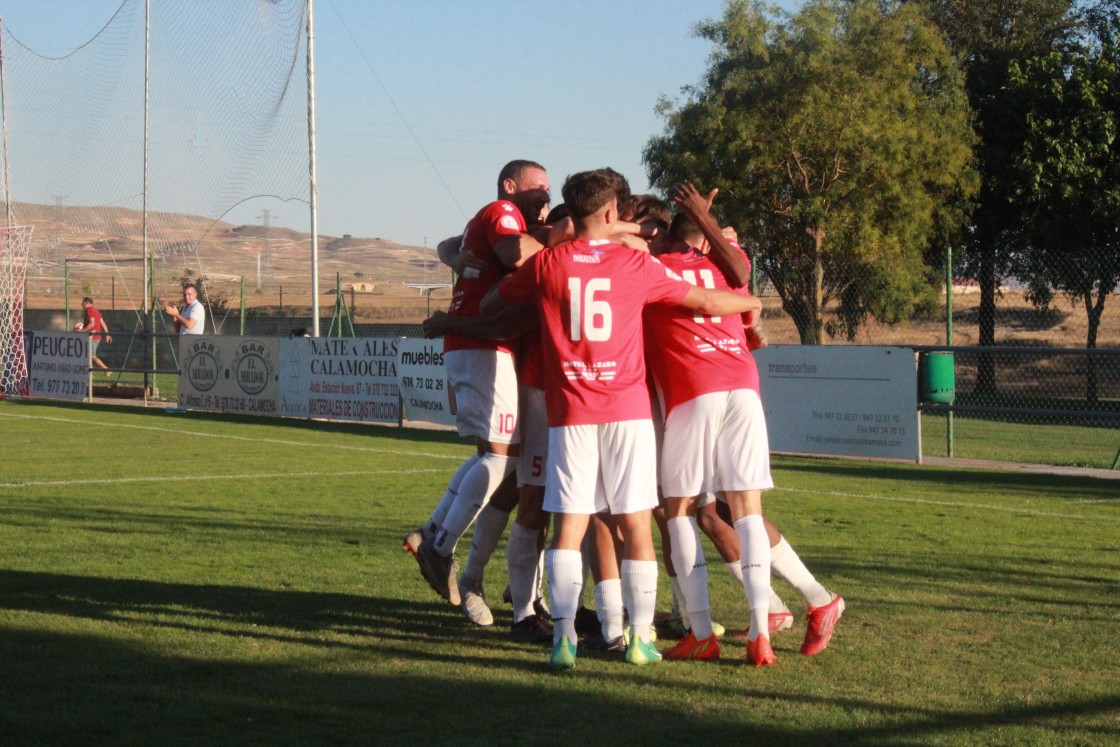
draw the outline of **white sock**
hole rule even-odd
[[[684,603],[690,617],[689,626],[697,640],[707,639],[713,634],[708,587],[708,574],[706,562],[695,518],[686,516],[672,518],[667,521],[670,540],[672,561],[677,573],[676,581],[683,593]]]
[[[808,605],[814,607],[826,605],[831,602],[832,597],[825,587],[818,582],[783,536],[779,542],[771,549],[771,566],[776,574],[795,588],[804,596]]]
[[[768,624],[770,581],[770,545],[763,518],[760,514],[750,514],[737,520],[734,525],[740,541],[742,570],[744,575],[744,586],[750,611],[750,627],[748,633],[748,640],[755,640],[760,634],[768,637]]]
[[[605,579],[594,586],[595,607],[604,640],[608,642],[612,641],[624,634],[624,609],[621,579]]]
[[[514,624],[534,613],[533,602],[537,595],[539,582],[537,574],[539,556],[537,542],[539,535],[537,531],[526,528],[515,521],[511,527],[507,542],[506,556]]]
[[[537,549],[537,556],[536,569],[533,582],[534,598],[545,598],[544,582],[546,577],[543,546],[544,542],[543,530],[538,534]],[[582,580],[583,586],[586,587],[586,575]],[[582,589],[580,603],[582,604]]]
[[[499,543],[509,520],[510,513],[496,508],[488,502],[477,517],[470,550],[462,575],[464,582],[481,581],[488,563]]]
[[[769,608],[770,612],[789,612],[789,609],[777,594],[771,585],[769,597]],[[724,563],[728,573],[736,579],[741,586],[744,582],[743,572],[739,561]],[[771,566],[773,569],[773,562]]]
[[[554,630],[554,645],[560,642],[565,635],[574,646],[577,642],[577,635],[575,629],[575,615],[578,608],[582,585],[581,573],[582,567],[581,552],[568,550],[551,550],[546,553],[546,564],[549,583]]]
[[[481,457],[476,453],[462,463],[453,475],[443,496],[430,517],[424,528],[424,536],[425,540],[433,539],[442,526],[448,512],[456,497],[463,478],[478,461]]]
[[[648,643],[656,605],[657,579],[658,565],[656,561],[645,561],[624,559],[621,564],[621,578],[624,603],[629,615],[634,638]]]
[[[459,540],[484,507],[505,477],[516,467],[517,458],[487,453],[471,468],[461,481],[456,499],[450,509],[434,542],[434,549],[443,556],[450,556]]]

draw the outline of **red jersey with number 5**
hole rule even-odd
[[[506,275],[508,271],[494,253],[494,246],[502,239],[508,236],[517,236],[527,231],[524,219],[519,209],[510,201],[498,200],[481,209],[468,224],[464,232],[461,249],[467,251],[487,262],[487,267],[476,278],[458,277],[453,289],[453,295],[448,313],[452,316],[478,316],[479,305],[486,292]],[[444,352],[463,349],[494,349],[506,352],[514,352],[508,341],[487,340],[449,332],[444,337]]]
[[[498,289],[506,303],[514,305],[537,302],[541,311],[543,342],[543,372],[550,427],[606,423],[650,418],[650,409],[642,341],[642,308],[651,303],[679,304],[692,286],[643,252],[606,241],[575,240],[540,252],[507,279]]]

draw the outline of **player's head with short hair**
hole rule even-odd
[[[547,171],[541,164],[530,160],[520,159],[516,159],[507,163],[501,170],[498,177],[497,185],[499,198],[503,198],[516,192],[510,188],[506,181],[518,182],[521,177],[524,170],[531,169],[542,171]]]
[[[576,223],[580,223],[609,205],[614,204],[617,198],[618,181],[616,177],[617,173],[606,169],[598,169],[569,175],[562,188],[562,194],[571,216]]]
[[[198,298],[198,290],[196,285],[192,283],[188,283],[183,286],[183,292],[184,300],[188,303],[192,303]]]
[[[508,162],[500,171],[498,179],[498,199],[508,200],[516,205],[529,225],[539,225],[543,219],[545,210],[550,202],[550,190],[546,168],[538,163],[530,160],[519,159]]]
[[[82,307],[87,308],[94,305],[94,302],[92,298],[87,296],[82,299]]]
[[[672,218],[672,212],[670,206],[663,200],[655,195],[647,194],[633,197],[631,201],[631,214],[626,220],[638,223],[654,223],[660,231],[668,231]]]
[[[704,238],[703,233],[698,223],[690,216],[682,211],[673,216],[669,229],[669,235],[671,239],[686,243],[693,247],[699,247]]]
[[[552,207],[545,221],[545,225],[553,225],[569,217],[570,213],[566,203],[560,203],[557,205]]]
[[[630,203],[632,195],[629,183],[625,176],[609,167],[601,169],[608,174],[615,180],[616,188],[616,197],[618,201],[618,205],[621,207]]]

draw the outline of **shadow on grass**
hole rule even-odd
[[[151,419],[160,425],[181,427],[184,422],[199,421],[245,425],[259,425],[307,431],[393,438],[424,443],[440,443],[468,445],[468,441],[460,437],[452,430],[417,427],[400,428],[393,424],[311,420],[307,419],[257,416],[197,411],[183,413],[171,412],[162,407],[131,407],[112,404],[70,402],[59,400],[31,400],[12,403],[19,407],[70,410],[83,413],[100,412],[116,415],[132,415]]]
[[[4,570],[0,574],[0,611],[58,616],[83,632],[31,629],[25,616],[1,635],[0,744],[414,744],[621,744],[733,744],[748,735],[753,743],[769,745],[929,742],[997,738],[1005,727],[1066,725],[1102,739],[1120,736],[1120,729],[1086,723],[1114,723],[1120,695],[987,710],[953,711],[853,697],[803,694],[800,684],[729,663],[713,669],[667,665],[647,670],[618,665],[581,667],[561,677],[544,672],[544,652],[448,628],[446,606],[344,594],[112,579]],[[99,635],[73,620],[112,624]],[[709,712],[695,703],[714,697],[725,706]],[[160,628],[205,636],[165,636]],[[693,683],[686,697],[680,688],[691,678]]]
[[[789,457],[775,458],[775,470],[786,470],[803,475],[818,474],[832,478],[847,478],[860,481],[871,480],[897,481],[907,483],[929,483],[929,497],[953,500],[955,487],[968,492],[976,492],[988,489],[1039,495],[1051,498],[1061,498],[1066,495],[1083,502],[1088,495],[1097,494],[1102,502],[1120,502],[1120,494],[1115,481],[1078,476],[972,469],[960,469],[928,466],[917,470],[913,464],[897,465],[871,462]]]
[[[386,636],[417,638],[461,640],[461,635],[447,627],[447,605],[433,601],[429,603],[322,592],[282,591],[236,586],[176,583],[0,570],[0,609],[56,615],[100,621],[134,621],[140,619],[147,625],[260,638],[325,647],[370,648],[371,643],[326,640],[321,635]]]

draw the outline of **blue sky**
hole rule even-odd
[[[608,165],[626,174],[636,192],[648,188],[640,154],[649,137],[662,129],[654,111],[659,95],[678,96],[681,87],[700,79],[710,48],[691,34],[694,22],[720,14],[723,0],[572,0],[556,1],[515,0],[315,0],[319,208],[319,227],[322,234],[379,237],[407,244],[433,246],[444,237],[458,233],[471,215],[495,196],[496,174],[511,158],[537,159],[549,169],[556,201],[563,178],[571,172]],[[111,18],[120,0],[0,0],[0,15],[9,31],[25,45],[47,56],[62,56],[89,39]],[[252,223],[263,207],[271,209],[273,223],[306,231],[309,221],[304,204],[255,201],[228,215],[227,220]],[[199,4],[255,0],[178,0]],[[779,5],[794,8],[798,0],[787,0]]]

